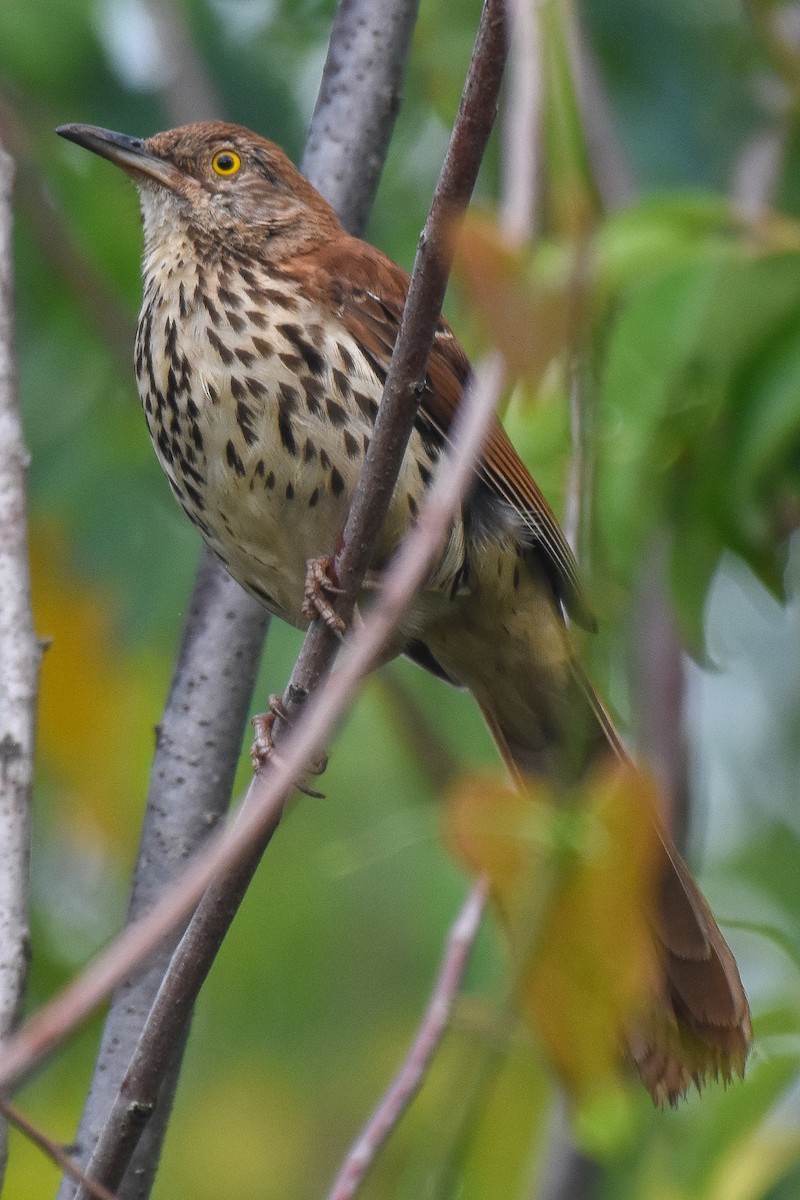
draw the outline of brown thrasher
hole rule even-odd
[[[277,146],[238,126],[215,122],[190,125],[142,140],[85,125],[66,125],[57,132],[125,169],[139,189],[144,225],[144,295],[134,354],[138,386],[154,448],[177,499],[232,575],[276,615],[299,627],[309,618],[307,565],[336,549],[369,440],[400,321],[409,277],[381,252],[345,232],[331,208]],[[573,659],[562,610],[589,622],[574,559],[553,514],[499,423],[495,423],[476,471],[475,485],[425,586],[403,624],[397,648],[431,671],[472,691],[507,757],[522,770],[573,780],[604,747],[620,748],[616,734]],[[689,871],[665,834],[656,938],[663,980],[652,1030],[628,1038],[628,1050],[654,1099],[672,1101],[705,1075],[741,1073],[751,1038],[749,1009],[734,959]],[[471,369],[449,326],[440,321],[428,369],[425,393],[374,558],[375,571],[385,564],[417,512]]]

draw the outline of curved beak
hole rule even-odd
[[[183,177],[182,173],[172,164],[152,153],[146,141],[99,127],[81,124],[64,124],[55,129],[59,135],[107,159],[135,177],[145,175],[173,190],[178,186]]]

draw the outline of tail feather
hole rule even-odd
[[[626,1034],[628,1054],[655,1103],[675,1103],[693,1083],[699,1087],[707,1077],[727,1079],[742,1074],[752,1038],[750,1010],[734,958],[704,898],[667,832],[659,826],[656,831],[662,849],[660,890],[653,933],[661,971],[661,985],[647,1014]],[[576,668],[575,675],[592,717],[596,736],[591,737],[590,761],[609,751],[623,762],[631,761],[612,720],[588,681]],[[483,705],[483,713],[506,764],[515,778],[538,773],[540,753],[533,754],[507,737],[497,716]]]

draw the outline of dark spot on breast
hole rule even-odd
[[[245,311],[245,316],[249,324],[257,328],[262,329],[267,325],[267,315],[259,309],[251,308]]]
[[[374,398],[365,395],[359,392],[354,392],[353,394],[357,405],[363,415],[372,423],[374,423],[378,410],[378,403]]]
[[[315,347],[306,340],[303,329],[295,324],[285,323],[276,327],[278,332],[282,334],[298,352],[313,375],[321,375],[324,371],[325,365],[323,357]]]
[[[184,284],[182,281],[179,286],[179,310],[181,318],[186,318],[188,311]]]
[[[244,366],[247,367],[251,365],[255,358],[255,354],[252,352],[241,347],[240,347],[235,350],[235,355]]]
[[[360,457],[360,452],[359,445],[355,437],[346,429],[343,434],[345,450],[348,456],[352,459],[356,459]]]
[[[326,408],[329,420],[335,427],[340,428],[347,422],[347,413],[343,406],[330,398],[326,398]]]
[[[267,386],[253,376],[247,376],[244,381],[246,387],[249,393],[255,398],[261,398],[267,394]]]
[[[265,474],[265,465],[263,459],[259,459],[254,470],[254,476],[263,478]]]
[[[331,464],[330,458],[324,448],[321,448],[319,451],[320,464],[323,470],[327,470]]]
[[[270,471],[267,475],[265,479],[265,490],[272,490],[275,485],[275,475],[273,471]]]
[[[294,412],[298,408],[299,402],[299,394],[297,389],[291,385],[284,382],[279,383],[280,402],[281,406],[288,412]]]
[[[246,391],[243,383],[239,379],[234,376],[231,376],[230,383],[231,392],[234,399],[240,400],[244,398]]]
[[[283,408],[279,407],[278,412],[278,427],[280,439],[283,446],[290,455],[295,456],[297,451],[293,428],[290,416]]]
[[[417,467],[419,475],[423,485],[427,486],[430,482],[431,478],[431,471],[423,464],[419,461],[417,461]]]
[[[286,499],[289,501],[293,499],[295,494],[294,487],[290,481],[286,486],[285,493]]]
[[[298,373],[302,366],[302,360],[299,355],[287,352],[279,352],[278,356],[285,366],[292,372]]]
[[[226,316],[231,327],[236,333],[240,333],[246,328],[246,323],[244,319],[241,315],[230,309],[226,309],[225,312]]]
[[[194,505],[196,509],[203,511],[205,507],[203,499],[200,493],[191,484],[187,483],[185,485],[187,495]]]
[[[255,335],[252,339],[255,350],[264,358],[268,358],[274,353],[274,349],[271,343],[265,339]]]
[[[313,460],[316,455],[316,448],[310,439],[306,439],[303,452],[303,461],[307,463]]]
[[[201,432],[196,422],[192,422],[190,426],[190,435],[198,451],[202,452],[204,448],[203,438],[202,437]]]
[[[231,350],[227,347],[213,330],[207,330],[208,341],[217,352],[220,358],[225,365],[229,365],[233,362],[234,356]]]
[[[332,368],[332,374],[333,382],[336,389],[342,398],[347,398],[350,390],[350,381],[348,376],[343,372],[336,368]]]
[[[197,301],[199,291],[199,297],[211,321],[214,326],[219,326],[222,319],[221,314],[206,291],[200,291],[199,285],[195,292],[195,301]]]
[[[321,402],[322,392],[322,386],[319,380],[306,376],[301,381],[306,397],[308,409],[314,416],[322,416],[322,406]]]
[[[315,488],[312,492],[309,498],[308,505],[311,508],[315,507],[318,502],[320,493],[319,488]]]
[[[387,372],[387,368],[376,359],[375,356],[362,347],[362,352],[372,370],[381,383],[385,383]]]
[[[246,472],[242,461],[238,454],[232,441],[228,440],[226,447],[226,458],[229,466],[233,468],[238,475],[244,476]]]
[[[331,490],[334,496],[337,497],[341,495],[344,489],[344,481],[342,476],[336,467],[332,467],[330,477],[331,481]]]
[[[236,419],[245,441],[247,445],[253,445],[256,440],[257,436],[252,423],[254,415],[252,411],[243,401],[238,401],[236,408]]]
[[[412,518],[416,519],[418,512],[418,506],[416,501],[412,495],[408,493],[407,498],[408,507],[410,511]]]
[[[207,393],[209,397],[213,404],[218,404],[219,400],[219,396],[217,390],[211,383],[207,383],[206,386]]]
[[[338,343],[337,347],[343,366],[344,370],[347,374],[353,376],[355,365],[353,357],[349,351],[342,343]]]
[[[235,309],[241,306],[242,302],[242,297],[238,294],[222,286],[218,286],[218,297],[221,303],[227,308],[231,308]]]
[[[158,434],[157,443],[159,449],[164,459],[171,464],[174,457],[166,431],[162,428]]]
[[[197,405],[194,401],[191,396],[187,398],[186,408],[187,414],[191,420],[196,420],[199,415],[199,409]]]

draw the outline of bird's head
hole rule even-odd
[[[141,139],[88,125],[72,124],[60,126],[57,133],[118,165],[131,176],[139,189],[147,246],[151,250],[183,229],[210,248],[225,246],[254,256],[283,257],[300,252],[341,229],[332,209],[275,144],[242,127],[222,122],[194,123]]]

